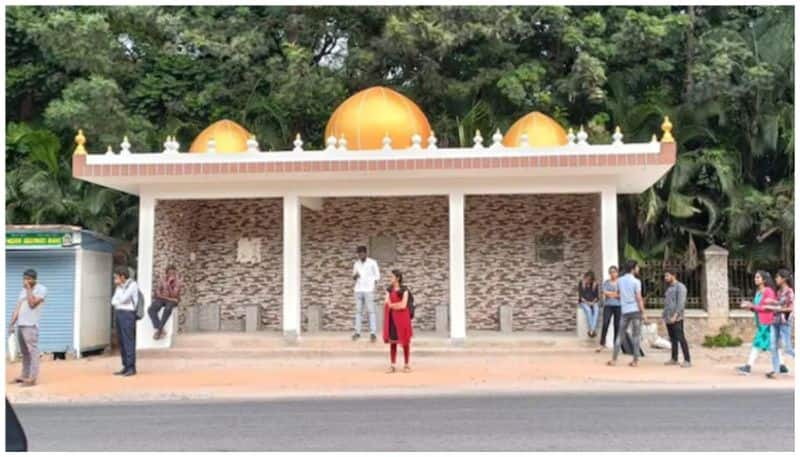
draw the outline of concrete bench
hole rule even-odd
[[[319,333],[322,329],[322,310],[321,306],[316,305],[312,305],[307,308],[306,312],[307,324],[307,333]]]
[[[198,327],[200,331],[220,331],[220,308],[218,304],[206,304],[200,305],[198,304],[198,316]]]
[[[447,335],[449,332],[449,306],[445,305],[441,305],[435,307],[435,330],[437,334],[443,335]]]
[[[251,305],[246,308],[245,323],[245,332],[249,333],[258,331],[262,329],[261,320],[261,307],[257,305]]]
[[[580,338],[588,339],[587,335],[588,329],[585,313],[583,311],[580,307],[576,307],[576,327],[577,337]]]
[[[576,311],[576,329],[578,338],[590,339],[587,335],[588,328],[585,314],[581,308],[577,306]],[[608,348],[613,348],[614,340],[616,336],[614,333],[613,318],[612,318],[608,329],[605,346]],[[602,332],[602,307],[601,307],[596,331],[598,336],[596,341],[599,343],[599,336]]]
[[[509,305],[503,305],[499,307],[499,311],[500,333],[513,333],[513,307]]]
[[[183,308],[179,308],[177,312],[185,314],[184,327],[184,331],[188,333],[194,332],[198,331],[200,327],[199,322],[199,311],[198,306],[190,306]]]

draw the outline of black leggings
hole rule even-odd
[[[690,362],[691,360],[689,352],[687,340],[686,340],[683,327],[683,319],[672,324],[668,324],[666,325],[671,344],[671,357],[673,361],[678,361],[678,345],[680,345],[685,362]]]
[[[613,314],[614,330],[614,334],[615,338],[619,334],[621,317],[621,306],[603,306],[603,316],[602,329],[600,343],[601,346],[605,346],[609,326],[611,322],[611,318]]]

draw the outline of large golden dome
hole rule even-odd
[[[192,143],[189,152],[194,153],[203,153],[207,151],[208,145],[208,141],[212,138],[215,140],[217,153],[235,153],[246,152],[247,148],[247,141],[251,135],[245,128],[235,122],[228,120],[220,120],[210,125],[198,135]]]
[[[503,144],[507,147],[519,147],[520,137],[523,133],[527,134],[529,146],[536,147],[540,147],[561,146],[567,144],[568,141],[566,132],[560,124],[550,117],[539,112],[531,112],[515,122],[503,138]]]
[[[325,129],[325,139],[334,136],[338,139],[343,135],[347,142],[347,149],[358,150],[381,149],[384,136],[388,134],[392,141],[392,149],[401,149],[410,147],[412,143],[411,138],[415,133],[421,136],[421,146],[425,147],[431,132],[430,125],[425,115],[415,103],[403,95],[391,89],[383,87],[373,87],[358,92],[343,102],[333,113]]]

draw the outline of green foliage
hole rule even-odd
[[[533,110],[546,112],[567,127],[584,126],[592,142],[609,142],[615,126],[621,126],[626,142],[649,141],[666,114],[671,117],[678,146],[677,164],[661,181],[641,195],[624,195],[619,198],[620,254],[641,260],[680,259],[693,263],[701,249],[714,242],[753,262],[793,263],[794,65],[793,9],[785,6],[424,6],[376,7],[324,6],[173,6],[61,7],[17,6],[6,8],[7,168],[12,186],[7,188],[7,208],[14,222],[76,222],[120,235],[136,217],[135,199],[117,196],[115,206],[104,203],[107,196],[69,182],[69,153],[76,128],[84,128],[90,152],[101,152],[127,134],[135,150],[157,150],[166,135],[175,135],[185,148],[204,127],[221,118],[235,119],[256,134],[265,149],[285,149],[299,132],[308,147],[322,147],[324,127],[333,109],[349,94],[372,85],[389,85],[415,100],[429,117],[441,145],[470,145],[477,128],[488,139],[497,127],[505,131],[515,120]],[[30,194],[37,190],[70,203],[49,203]]]
[[[743,343],[741,338],[730,335],[728,326],[722,326],[720,330],[719,334],[711,336],[705,336],[702,345],[708,348],[723,347],[738,347]]]

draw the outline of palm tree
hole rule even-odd
[[[7,166],[6,179],[6,222],[13,224],[63,224],[76,225],[124,240],[133,240],[137,230],[136,212],[137,208],[135,197],[72,178],[69,154],[61,154],[61,146],[57,137],[49,130],[35,129],[25,124],[10,123],[7,128],[6,147]]]

